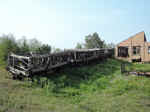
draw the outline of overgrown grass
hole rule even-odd
[[[49,112],[149,112],[150,106],[150,79],[145,77],[129,76],[121,75],[120,70],[121,61],[112,59],[109,59],[100,63],[86,66],[76,67],[66,67],[62,70],[54,74],[49,75],[46,77],[34,77],[34,82],[26,81],[19,81],[10,79],[8,74],[5,70],[1,69],[0,72],[0,112],[5,112],[7,111],[12,112],[16,111],[17,112],[42,112],[40,111]],[[139,66],[135,68],[143,69],[148,68],[149,64],[139,64],[141,65],[130,64],[132,67]]]
[[[145,64],[132,63],[131,65],[131,63],[127,63],[126,65],[126,69],[129,71],[137,71],[146,72],[150,72],[150,64],[147,63]]]

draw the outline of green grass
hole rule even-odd
[[[57,73],[49,75],[48,77],[34,77],[34,82],[13,80],[10,77],[10,76],[4,69],[0,68],[0,112],[149,112],[150,108],[150,79],[145,77],[129,76],[121,75],[120,71],[120,67],[121,61],[112,59],[108,59],[108,60],[100,63],[86,66],[82,67],[67,67]],[[148,68],[145,70],[149,70],[149,64],[139,64],[141,65],[134,64],[130,64],[131,67],[141,70]]]
[[[143,72],[141,71],[146,72],[150,72],[150,64],[146,63],[148,64],[142,64],[134,63],[130,64],[132,63],[127,63],[126,65],[126,69],[130,71],[139,71]]]

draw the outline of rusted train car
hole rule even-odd
[[[45,54],[35,54],[31,53],[27,55],[19,55],[11,53],[8,57],[8,61],[7,70],[13,74],[13,76],[26,76],[28,77],[38,72],[43,72],[50,71],[55,68],[60,67],[64,65],[72,63],[75,64],[85,62],[87,62],[94,59],[98,59],[106,58],[112,56],[114,50],[112,49],[84,49],[80,50],[69,50],[57,53]]]

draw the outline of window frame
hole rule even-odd
[[[135,55],[140,55],[141,50],[141,46],[133,46],[132,49],[132,54]]]
[[[150,46],[148,46],[148,54],[150,54]]]

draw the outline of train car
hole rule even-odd
[[[61,67],[67,64],[73,63],[74,64],[91,61],[91,60],[95,59],[99,59],[106,58],[112,56],[113,52],[113,49],[83,49],[79,50],[75,49],[77,50],[68,50],[61,52],[49,54],[36,54],[31,53],[27,55],[19,55],[11,53],[8,57],[8,63],[7,67],[8,71],[12,73],[15,76],[25,76],[29,77],[29,76],[38,72],[44,72],[49,71],[55,68]]]

